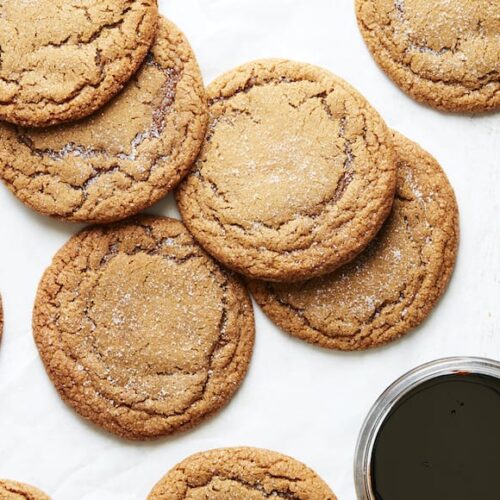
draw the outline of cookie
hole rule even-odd
[[[154,38],[158,15],[156,0],[47,0],[28,1],[4,0],[0,4],[0,119],[20,125],[40,127],[75,120],[89,115],[103,105],[121,89],[142,62]]]
[[[252,353],[254,338],[254,323],[252,305],[245,288],[238,279],[223,269],[198,246],[180,221],[156,217],[143,217],[119,224],[89,228],[75,236],[58,252],[39,285],[34,311],[34,337],[47,372],[63,399],[82,416],[108,431],[128,439],[148,439],[187,429],[222,407],[230,400],[245,376]]]
[[[0,500],[50,500],[50,498],[38,489],[26,484],[8,480],[0,480]]]
[[[392,212],[379,234],[364,252],[354,261],[330,275],[290,286],[253,281],[250,286],[256,300],[271,319],[284,330],[301,339],[330,349],[357,350],[378,346],[396,339],[424,321],[444,291],[451,276],[456,258],[459,234],[458,221],[458,210],[453,190],[437,161],[417,145],[396,133],[394,137],[398,169],[398,180],[396,198]]]
[[[111,222],[135,214],[159,200],[175,187],[192,165],[202,144],[208,119],[204,87],[195,57],[184,35],[170,22],[161,17],[156,40],[142,67],[120,94],[98,113],[78,123],[44,129],[28,129],[0,123],[0,175],[11,191],[25,204],[43,214],[80,222]]]
[[[389,213],[394,194],[396,175],[390,134],[381,118],[360,94],[342,80],[319,67],[283,60],[260,60],[240,67],[220,77],[209,86],[209,131],[196,165],[177,190],[177,202],[185,224],[205,249],[228,267],[249,277],[274,281],[295,281],[331,271],[355,257],[375,235]]]
[[[3,334],[4,321],[3,312],[3,304],[1,294],[0,296],[0,341],[1,341]]]
[[[500,2],[493,0],[356,0],[356,9],[359,27],[367,45],[377,62],[392,80],[414,99],[439,109],[447,111],[479,112],[500,108]]]
[[[175,467],[157,484],[148,496],[148,500],[181,500],[189,498],[191,500],[203,499],[218,500],[255,500],[267,498],[287,498],[297,500],[336,500],[335,496],[327,485],[309,468],[294,459],[272,451],[253,448],[228,448],[199,453],[189,457]]]

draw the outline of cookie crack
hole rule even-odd
[[[250,76],[245,83],[245,84],[227,96],[217,96],[208,100],[208,106],[210,107],[218,103],[230,100],[240,94],[245,94],[251,91],[253,88],[266,86],[270,84],[278,85],[285,83],[298,83],[306,81],[311,83],[315,83],[315,81],[311,79],[301,78],[291,78],[282,76],[278,78],[271,76],[267,78],[263,78],[260,82],[254,76]]]
[[[300,500],[300,498],[291,492],[280,489],[273,489],[270,491],[266,491],[260,482],[253,482],[247,481],[235,475],[221,475],[216,473],[206,482],[200,485],[194,485],[187,483],[190,492],[191,491],[198,490],[210,486],[214,481],[214,480],[235,482],[243,486],[248,489],[258,491],[261,493],[264,498],[279,498],[289,500]],[[289,478],[285,476],[275,476],[266,471],[265,476],[274,479],[274,478],[281,479],[294,483],[301,481],[294,478]],[[183,498],[188,498],[188,492],[186,492]]]
[[[95,41],[102,36],[103,32],[113,30],[117,28],[121,28],[125,21],[124,17],[130,12],[132,11],[132,6],[128,6],[122,11],[120,15],[120,19],[114,22],[108,23],[101,25],[95,33],[90,36],[88,40],[77,38],[76,45],[84,44],[89,44]],[[141,20],[138,24],[139,26],[144,18],[145,14],[142,15]]]
[[[21,496],[27,500],[31,500],[33,498],[31,495],[20,489],[19,489],[12,485],[2,484],[0,488],[12,494]]]

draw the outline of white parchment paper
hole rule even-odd
[[[51,221],[28,210],[0,185],[0,290],[3,296],[6,322],[3,341],[0,347],[0,477],[29,482],[43,489],[56,500],[143,500],[156,481],[172,466],[193,452],[216,447],[248,445],[270,448],[293,456],[311,466],[328,482],[341,500],[355,500],[352,476],[352,458],[357,435],[364,416],[380,392],[400,374],[425,361],[448,355],[481,355],[500,359],[500,114],[478,115],[447,115],[416,104],[387,79],[372,60],[357,29],[352,0],[161,0],[161,12],[172,19],[188,36],[198,56],[206,82],[237,65],[261,57],[285,57],[321,65],[343,77],[360,90],[384,116],[389,125],[418,142],[440,160],[456,191],[461,211],[461,247],[456,271],[449,290],[428,322],[406,338],[388,347],[364,353],[336,353],[314,348],[277,330],[256,307],[257,341],[250,372],[239,393],[223,412],[189,433],[146,444],[124,442],[89,425],[63,404],[44,372],[31,335],[31,311],[39,279],[55,253],[80,226]],[[154,213],[177,216],[173,200],[169,198],[149,210]]]

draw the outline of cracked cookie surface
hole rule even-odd
[[[77,123],[43,129],[31,129],[0,123],[0,175],[10,190],[25,204],[43,214],[80,222],[111,222],[135,214],[159,200],[176,186],[192,165],[202,144],[207,124],[207,115],[205,93],[201,76],[195,57],[184,35],[168,20],[160,18],[156,40],[143,65],[121,93],[97,113]]]
[[[3,308],[3,304],[1,294],[0,296],[0,341],[1,341],[3,334],[4,321]]]
[[[377,232],[390,210],[394,194],[396,174],[390,134],[382,120],[361,95],[346,83],[325,70],[305,64],[282,60],[261,60],[242,66],[216,79],[208,88],[210,118],[207,137],[194,168],[177,189],[177,202],[185,224],[204,248],[231,269],[251,277],[275,281],[293,281],[326,273],[354,258]]]
[[[172,469],[154,488],[148,497],[148,500],[258,500],[268,498],[277,498],[293,500],[336,500],[335,496],[327,485],[308,467],[294,459],[272,451],[254,448],[226,448],[199,453],[189,457]]]
[[[181,222],[160,217],[142,217],[114,225],[87,229],[72,238],[57,254],[40,282],[34,312],[34,336],[47,372],[64,400],[82,416],[109,431],[128,439],[144,439],[158,437],[191,427],[226,404],[240,385],[249,365],[254,342],[254,325],[252,305],[245,288],[237,278],[223,269],[198,246]]]
[[[361,32],[376,61],[392,80],[411,96],[417,100],[439,109],[450,111],[480,112],[500,108],[500,2],[492,0],[356,0],[356,11]]]
[[[434,158],[400,134],[395,133],[394,139],[398,168],[398,181],[396,197],[391,215],[375,239],[358,258],[330,275],[291,286],[252,281],[250,288],[256,300],[271,319],[284,330],[301,339],[330,349],[355,350],[377,346],[392,341],[418,325],[428,316],[447,286],[455,263],[459,236],[458,221],[458,209],[453,191],[443,171]]]
[[[0,119],[20,125],[37,127],[57,124],[85,117],[101,107],[122,88],[142,62],[154,38],[158,15],[156,0],[5,0],[0,3]]]
[[[33,486],[13,481],[0,479],[0,500],[51,500],[48,496]]]

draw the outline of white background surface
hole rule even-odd
[[[447,293],[430,319],[406,338],[385,348],[363,353],[336,353],[315,348],[281,333],[257,310],[257,344],[248,377],[236,397],[224,411],[191,432],[148,444],[126,443],[89,425],[63,404],[45,374],[31,335],[31,312],[38,281],[56,251],[77,231],[78,226],[52,221],[32,213],[0,186],[0,289],[3,295],[6,324],[0,352],[0,476],[36,484],[57,500],[143,500],[153,485],[169,468],[193,452],[216,447],[243,445],[264,447],[290,454],[314,468],[331,486],[341,500],[353,500],[352,459],[358,431],[368,409],[384,388],[402,373],[423,362],[448,355],[480,355],[500,359],[500,115],[472,116],[443,114],[419,105],[407,97],[376,67],[364,45],[355,22],[353,0],[167,0],[161,2],[161,12],[171,18],[186,33],[196,52],[207,84],[219,74],[251,59],[280,56],[313,63],[337,73],[358,88],[384,116],[388,124],[422,145],[439,159],[456,191],[461,212],[461,244],[456,272]],[[177,215],[171,197],[150,210],[159,214]]]

